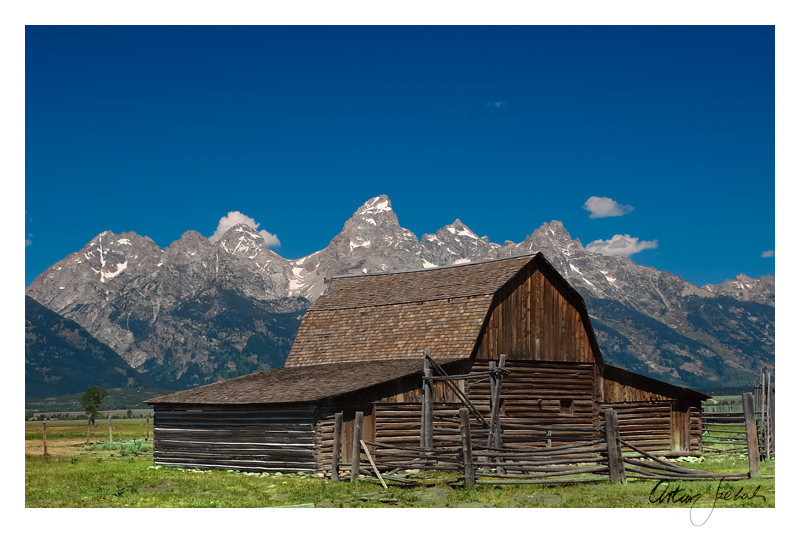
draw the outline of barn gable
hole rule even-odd
[[[551,361],[598,362],[602,360],[582,298],[563,279],[539,252],[539,254],[421,271],[333,278],[330,292],[318,300],[307,312],[286,362],[287,367],[323,363],[419,358],[424,347],[438,358],[497,358],[502,352],[512,359]]]

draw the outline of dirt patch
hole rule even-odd
[[[68,455],[72,456],[82,454],[85,443],[85,439],[56,439],[48,442],[47,449],[48,455],[55,456],[63,456]],[[44,449],[42,440],[25,440],[25,453],[29,455],[44,455]]]

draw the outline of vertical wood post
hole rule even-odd
[[[339,481],[339,466],[341,451],[341,434],[343,414],[340,412],[335,414],[333,445],[333,452],[331,470],[331,481]]]
[[[763,447],[763,451],[760,455],[762,461],[768,457],[769,442],[768,427],[768,404],[767,393],[766,372],[762,370],[761,375],[761,387],[759,396],[756,400],[760,408],[760,417],[761,421],[760,434],[760,440]]]
[[[356,411],[355,415],[352,452],[351,463],[351,473],[350,471],[351,482],[357,481],[360,471],[360,450],[361,452],[360,442],[362,438],[363,416],[363,411]]]
[[[759,455],[758,438],[754,413],[753,402],[753,394],[748,392],[742,394],[742,398],[747,442],[750,478],[759,478],[760,474]]]
[[[145,441],[148,441],[149,439],[149,419],[150,419],[149,415],[147,415],[146,420],[146,434]]]
[[[626,476],[622,454],[617,414],[614,409],[604,409],[606,439],[608,450],[608,457],[610,476],[612,482],[621,484],[626,483]]]
[[[771,459],[773,453],[775,441],[774,440],[774,396],[771,384],[771,373],[768,371],[764,371],[764,400],[762,408],[762,427],[764,430],[764,455],[767,460]]]
[[[47,447],[46,426],[46,422],[43,422],[43,447],[44,449],[43,454],[46,455],[48,454]]]
[[[422,417],[422,440],[421,447],[428,449],[432,449],[433,445],[432,425],[433,411],[433,396],[432,392],[433,383],[431,379],[432,375],[431,367],[429,359],[430,351],[426,348],[424,351],[423,374],[423,394]]]
[[[109,438],[109,442],[113,443],[112,429],[111,418],[111,413],[108,413],[108,420]]]
[[[464,466],[464,472],[465,486],[471,486],[475,485],[475,475],[472,452],[471,435],[470,428],[469,413],[466,408],[459,408],[461,437],[462,451]]]
[[[89,445],[90,441],[90,431],[92,419],[91,415],[90,415],[88,416],[87,417],[87,428],[86,445]]]
[[[684,429],[683,446],[683,450],[687,451],[691,451],[691,426],[690,422],[691,414],[689,408],[687,407],[684,413]]]
[[[490,425],[488,434],[487,447],[494,447],[494,442],[496,434],[495,429],[496,420],[495,413],[497,405],[496,399],[497,381],[497,377],[495,372],[496,368],[496,365],[494,361],[489,361],[490,383]]]
[[[501,396],[503,376],[502,372],[498,372],[495,382],[495,392],[494,405],[496,406],[493,411],[494,425],[494,445],[498,448],[502,447],[501,433],[502,431],[500,421],[500,410]],[[504,370],[505,366],[506,355],[502,353],[499,357],[498,368],[500,371]]]
[[[774,390],[771,384],[771,375],[769,372],[767,381],[768,381],[770,393],[769,409],[770,443],[770,449],[769,456],[770,458],[774,456],[775,446],[775,399]]]

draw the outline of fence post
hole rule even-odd
[[[150,419],[149,415],[147,415],[146,420],[146,434],[145,441],[148,441],[149,439],[149,419]]]
[[[771,375],[772,374],[768,373],[768,381],[770,389],[769,415],[770,429],[770,445],[769,458],[774,458],[775,448],[775,392],[771,384]]]
[[[43,444],[44,450],[43,454],[46,455],[48,454],[47,448],[46,427],[46,422],[43,422]]]
[[[604,409],[605,425],[605,432],[608,451],[608,458],[610,478],[612,482],[622,484],[626,483],[626,476],[620,442],[618,420],[616,410],[610,409]]]
[[[430,352],[427,348],[424,351],[423,374],[423,394],[422,417],[422,436],[421,448],[430,449],[433,447],[433,426],[432,422],[433,410],[433,402],[432,393],[433,381],[429,378],[433,377],[429,360]]]
[[[339,481],[339,466],[341,450],[341,433],[343,414],[340,412],[335,414],[333,445],[333,450],[331,470],[331,481]]]
[[[759,451],[758,437],[754,413],[753,402],[753,393],[742,393],[742,399],[745,422],[749,464],[750,478],[760,478]]]
[[[111,418],[111,413],[108,413],[108,418],[109,438],[109,442],[113,443],[112,429]]]
[[[496,365],[494,361],[489,361],[490,383],[490,426],[489,428],[487,446],[490,447],[494,447],[495,433],[495,426],[496,422],[495,413],[497,407],[496,396],[497,384]]]
[[[351,463],[351,473],[350,471],[351,482],[357,481],[360,471],[360,454],[361,450],[360,443],[362,437],[363,415],[363,411],[357,411],[355,415],[352,452]]]
[[[475,475],[472,452],[470,425],[469,418],[469,414],[466,408],[459,408],[461,437],[462,451],[464,466],[464,478],[465,486],[475,486]]]

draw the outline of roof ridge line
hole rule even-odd
[[[370,308],[374,308],[399,305],[415,303],[419,303],[449,300],[455,300],[485,296],[494,295],[496,291],[489,292],[482,292],[468,295],[452,296],[447,296],[431,298],[397,301],[372,305],[359,305],[337,306],[320,309],[314,309],[313,306],[309,308],[307,312],[312,311],[328,311],[349,309]]]
[[[331,280],[338,279],[377,276],[385,276],[401,274],[427,272],[455,268],[468,267],[474,265],[505,261],[524,258],[532,258],[542,253],[540,252],[524,254],[501,258],[487,259],[472,261],[468,263],[455,264],[419,269],[408,270],[389,272],[382,272],[347,274],[335,275],[330,277]]]

